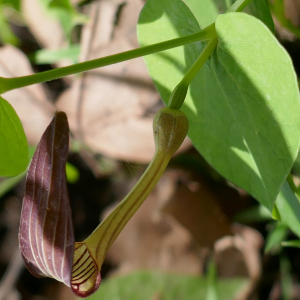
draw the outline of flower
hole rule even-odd
[[[71,288],[76,295],[82,297],[87,297],[97,290],[101,281],[100,271],[107,251],[127,223],[150,193],[163,173],[173,153],[178,149],[187,133],[188,123],[184,114],[178,110],[164,108],[155,115],[153,128],[156,151],[150,164],[140,179],[128,194],[113,211],[94,231],[84,242],[75,242],[71,210],[67,187],[65,167],[67,162],[69,141],[69,128],[66,114],[62,112],[57,112],[41,138],[28,170],[19,231],[19,243],[22,256],[29,271],[37,277],[52,277],[64,283]]]

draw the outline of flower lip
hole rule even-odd
[[[101,280],[101,276],[99,270],[95,261],[85,243],[75,243],[75,249],[74,254],[72,275],[71,282],[71,288],[74,293],[80,297],[85,297],[89,296],[95,292],[98,288],[100,284]]]

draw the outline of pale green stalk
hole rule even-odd
[[[65,67],[55,69],[31,75],[12,78],[0,78],[0,94],[18,88],[38,83],[49,81],[66,76],[87,71],[93,69],[129,60],[162,51],[181,46],[187,44],[210,39],[215,35],[214,27],[214,23],[201,31],[190,35],[147,46],[101,58],[80,63]]]
[[[185,75],[181,81],[176,87],[172,93],[169,100],[168,106],[174,109],[180,109],[185,99],[188,89],[189,86],[192,80],[199,71],[214,50],[217,44],[218,38],[217,40],[216,34],[208,43],[204,49],[195,62]]]
[[[153,128],[156,151],[152,160],[145,172],[129,193],[123,200],[114,210],[95,230],[83,243],[85,244],[94,258],[100,270],[107,251],[126,224],[148,196],[165,170],[171,157],[180,146],[188,131],[188,122],[186,117],[181,111],[168,108],[163,108],[156,115],[153,122]]]
[[[130,192],[114,210],[95,230],[84,242],[87,246],[91,254],[95,259],[100,270],[107,251],[121,231],[151,192],[165,170],[171,157],[170,155],[166,155],[161,152],[156,152],[153,159],[144,173],[135,185]]]

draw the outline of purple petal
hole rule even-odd
[[[74,235],[70,204],[67,188],[65,168],[68,155],[69,137],[69,131],[67,118],[65,113],[58,111],[52,121],[44,133],[33,157],[27,175],[25,193],[22,210],[19,234],[19,242],[22,256],[29,271],[34,275],[38,277],[52,277],[70,286],[74,249]]]

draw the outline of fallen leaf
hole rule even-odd
[[[120,6],[120,10],[118,15],[116,19],[117,25],[114,32],[114,39],[121,39],[125,37],[130,43],[132,47],[140,47],[137,38],[136,31],[136,27],[138,20],[139,14],[145,3],[145,1],[139,0],[129,0],[131,1],[122,2],[123,6]]]
[[[216,194],[201,177],[193,178],[186,173],[182,172],[181,176],[166,177],[165,180],[176,180],[173,184],[177,183],[176,190],[167,201],[163,207],[162,212],[171,215],[192,234],[199,246],[213,248],[214,244],[218,239],[231,234],[230,222],[226,215],[223,213]]]
[[[244,300],[248,298],[257,284],[262,272],[261,266],[261,256],[260,252],[263,244],[263,239],[260,233],[254,229],[245,225],[233,224],[232,226],[233,236],[226,236],[219,240],[215,244],[215,257],[219,276],[224,277],[249,277],[250,280],[238,297],[237,300]]]
[[[22,10],[22,14],[28,27],[30,31],[42,48],[50,50],[57,50],[67,48],[68,44],[61,25],[59,21],[53,17],[48,14],[43,7],[42,1],[38,0],[21,0]],[[73,63],[72,60],[64,59],[59,61],[56,65],[58,67],[62,67],[67,66]],[[71,81],[74,77],[74,75],[71,75],[64,78],[69,84]]]
[[[45,11],[42,6],[42,1],[38,0],[21,0],[22,12],[26,22],[26,24],[31,32],[42,47],[53,50],[62,48],[66,44],[63,31],[58,21],[48,15]]]
[[[50,122],[53,116],[55,110],[53,105],[48,100],[46,93],[41,84],[37,84],[29,86],[20,89],[16,89],[3,94],[3,96],[14,108],[22,122],[29,144],[37,145],[44,131]],[[33,71],[26,56],[21,51],[14,47],[7,44],[5,47],[0,48],[0,76],[7,77],[15,77],[33,74]]]
[[[285,0],[284,3],[285,11],[285,15],[287,19],[291,21],[294,26],[299,27],[300,25],[300,1],[298,0]]]

